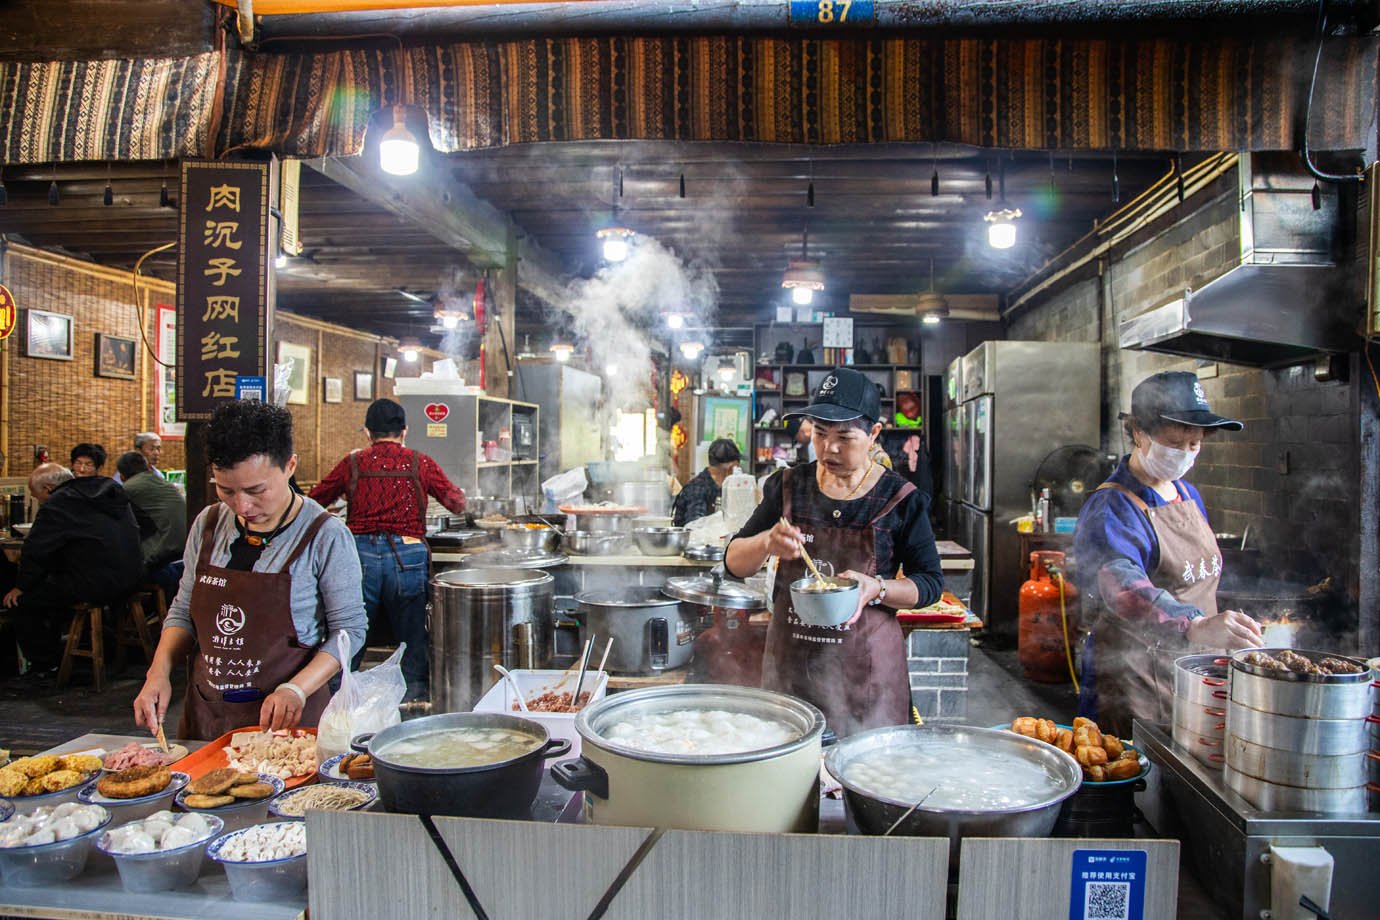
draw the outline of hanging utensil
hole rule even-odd
[[[818,584],[823,587],[829,587],[831,583],[821,573],[807,551],[802,544],[800,550],[803,560],[808,569],[814,576]],[[782,516],[781,523],[787,526],[792,526],[786,518]]]
[[[525,700],[525,696],[520,685],[516,679],[507,668],[500,664],[493,664],[494,669],[499,672],[514,694],[522,712],[527,713],[529,710]]]

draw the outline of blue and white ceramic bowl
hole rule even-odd
[[[81,788],[76,799],[84,804],[93,804],[102,806],[111,812],[115,821],[122,823],[141,819],[169,807],[169,800],[173,799],[190,781],[189,775],[181,772],[172,772],[169,784],[161,791],[145,796],[128,799],[112,798],[99,793],[98,782],[94,780]]]
[[[378,800],[378,784],[355,781],[344,781],[307,785],[285,792],[274,799],[269,808],[270,813],[276,817],[286,820],[303,820],[306,810],[301,803],[304,798],[309,800],[321,795],[324,790],[351,790],[362,794],[365,798],[356,804],[332,810],[366,810]]]
[[[288,821],[265,824],[229,833],[214,840],[207,849],[207,855],[224,867],[234,900],[255,902],[289,900],[303,897],[307,883],[307,865],[306,852],[281,858],[258,861],[244,861],[229,859],[224,855],[226,847],[231,841],[254,830],[272,833],[277,829],[290,828],[299,829],[303,827],[301,822]]]

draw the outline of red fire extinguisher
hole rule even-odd
[[[1019,658],[1027,679],[1051,683],[1064,683],[1073,678],[1072,648],[1074,624],[1073,620],[1077,605],[1078,592],[1074,585],[1064,579],[1065,553],[1057,551],[1037,551],[1030,554],[1031,569],[1029,579],[1022,586],[1019,593]]]

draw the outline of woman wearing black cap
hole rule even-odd
[[[811,404],[797,413],[813,420],[817,461],[782,471],[765,481],[762,502],[726,549],[725,568],[738,577],[750,576],[772,555],[779,557],[763,672],[763,686],[801,697],[822,708],[830,725],[841,737],[874,727],[907,723],[911,707],[904,641],[894,610],[929,605],[939,598],[942,587],[940,561],[923,496],[909,482],[873,461],[870,455],[880,429],[881,402],[876,388],[863,374],[850,368],[835,368],[825,378]],[[840,575],[858,580],[861,589],[858,607],[849,622],[835,628],[805,625],[793,612],[789,584],[806,574],[800,551],[806,543],[813,558],[829,561]]]
[[[1133,390],[1131,414],[1123,416],[1124,431],[1135,447],[1085,503],[1079,515],[1074,544],[1080,586],[1096,614],[1084,663],[1095,662],[1095,681],[1086,680],[1079,712],[1095,715],[1101,728],[1129,738],[1133,717],[1164,722],[1171,714],[1174,659],[1194,648],[1232,650],[1261,644],[1259,624],[1239,611],[1217,612],[1216,593],[1223,562],[1199,492],[1182,478],[1193,465],[1204,438],[1218,429],[1240,431],[1243,424],[1212,413],[1194,373],[1165,371],[1145,379]]]
[[[720,497],[723,480],[733,473],[741,458],[741,452],[733,439],[719,438],[711,443],[707,452],[707,467],[689,480],[677,495],[673,506],[673,524],[678,527],[705,516],[713,512]]]

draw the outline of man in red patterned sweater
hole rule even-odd
[[[393,400],[377,399],[369,406],[364,420],[372,445],[367,449],[353,451],[310,491],[310,497],[325,506],[344,494],[348,503],[347,524],[355,539],[363,572],[364,603],[371,627],[380,609],[386,613],[395,639],[408,644],[401,664],[407,683],[407,700],[426,699],[429,685],[429,644],[426,629],[427,586],[429,578],[429,549],[424,539],[428,494],[449,510],[460,514],[465,508],[465,495],[429,456],[405,447],[406,419],[404,408]],[[364,650],[360,651],[351,665],[357,669]]]

